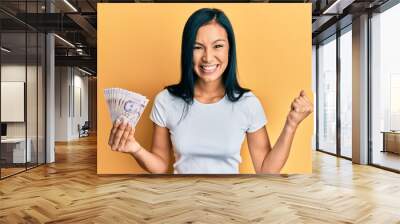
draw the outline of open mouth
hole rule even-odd
[[[200,65],[200,68],[203,73],[209,74],[213,73],[218,69],[220,65],[218,64],[208,65],[202,64],[204,65]]]

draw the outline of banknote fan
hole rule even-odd
[[[149,100],[144,96],[140,94],[123,89],[119,88],[106,88],[104,92],[108,107],[111,117],[112,122],[114,123],[116,119],[124,117],[128,120],[129,124],[135,127],[139,120]]]

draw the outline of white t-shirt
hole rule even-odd
[[[262,105],[256,96],[251,92],[246,93],[236,102],[229,101],[227,95],[216,103],[206,104],[200,102],[195,99],[192,105],[186,107],[188,112],[184,112],[184,107],[186,103],[181,98],[173,96],[165,89],[157,95],[149,118],[158,125],[169,129],[170,135],[175,157],[174,169],[174,173],[179,174],[235,174],[239,173],[239,164],[241,161],[240,151],[246,132],[253,132],[263,127],[267,121]]]

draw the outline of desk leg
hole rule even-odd
[[[380,152],[386,152],[386,136],[384,132],[383,134],[383,150]]]

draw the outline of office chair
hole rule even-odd
[[[89,121],[85,121],[84,125],[80,127],[79,123],[78,126],[79,138],[83,137],[87,137],[89,135],[89,131],[90,127]]]

